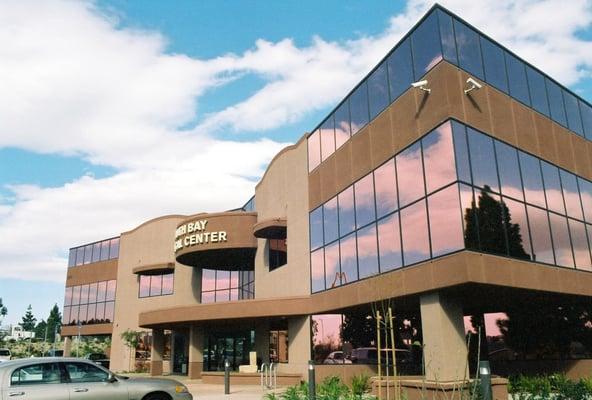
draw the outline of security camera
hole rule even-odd
[[[482,88],[482,84],[475,80],[474,78],[470,77],[466,80],[466,84],[471,86],[464,90],[464,93],[467,94],[474,90],[477,90]]]
[[[411,83],[411,86],[418,89],[425,91],[429,93],[431,92],[431,89],[427,88],[428,81],[426,80],[421,80],[423,81],[419,81]]]

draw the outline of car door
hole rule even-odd
[[[128,400],[128,393],[127,384],[119,380],[109,381],[109,373],[103,369],[89,362],[81,362],[73,361],[63,363],[69,381],[68,386],[70,400]]]
[[[3,389],[3,400],[15,399],[22,400],[69,400],[68,384],[62,370],[58,364],[49,362],[45,363],[33,362],[31,364],[14,369],[10,376],[9,386]]]

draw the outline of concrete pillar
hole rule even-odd
[[[303,316],[301,317],[289,318],[288,323],[288,365],[281,365],[282,372],[295,373],[300,373],[306,380],[308,377],[308,362],[311,358],[311,335],[310,316]]]
[[[255,346],[254,350],[257,354],[257,358],[261,360],[262,363],[269,363],[269,323],[266,321],[262,321],[256,325],[255,330]]]
[[[152,329],[152,342],[151,355],[150,376],[159,376],[163,374],[163,357],[165,344],[164,341],[164,329]]]
[[[193,324],[190,329],[189,338],[189,352],[188,356],[189,358],[188,375],[189,379],[200,379],[203,368],[203,355],[205,339],[204,336],[204,329],[197,325]]]
[[[65,337],[64,339],[63,356],[66,357],[71,357],[72,340],[71,337]]]
[[[467,376],[467,350],[465,342],[463,311],[459,301],[441,292],[435,292],[420,296],[420,304],[423,338],[426,380],[444,382],[461,380]]]

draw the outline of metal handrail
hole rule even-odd
[[[268,366],[266,363],[262,363],[260,372],[261,382],[261,388],[264,389],[265,389],[267,383],[267,379],[266,370],[268,370]]]
[[[277,363],[273,363],[270,363],[269,378],[269,388],[277,389]]]

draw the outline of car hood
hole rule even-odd
[[[141,384],[164,385],[173,386],[180,385],[184,385],[177,380],[162,378],[140,377],[132,377],[120,376],[120,378],[123,378],[123,381],[129,384]]]

